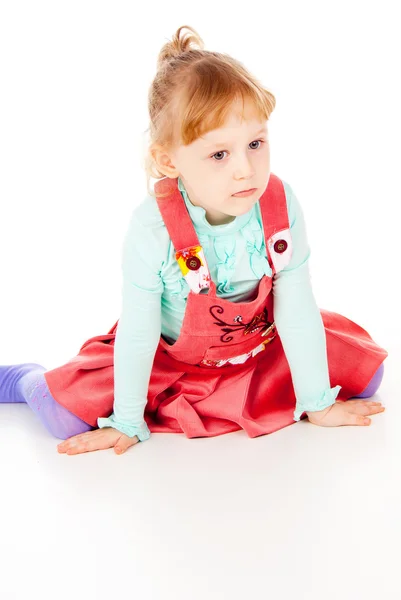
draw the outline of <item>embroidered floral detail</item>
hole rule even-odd
[[[209,310],[210,314],[218,321],[214,321],[214,324],[227,327],[220,327],[225,333],[219,338],[223,342],[230,342],[233,338],[233,336],[229,336],[228,338],[224,339],[228,334],[243,329],[243,334],[253,333],[259,330],[263,336],[270,328],[274,324],[268,321],[268,315],[266,306],[261,313],[257,315],[248,323],[243,324],[241,315],[237,315],[233,320],[234,324],[227,323],[214,314],[214,310],[215,308],[217,313],[221,314],[225,311],[220,305],[213,305]]]
[[[276,336],[276,334],[271,337],[265,340],[259,344],[252,350],[247,353],[234,357],[228,359],[216,360],[205,359],[201,361],[201,365],[209,366],[214,367],[220,367],[226,364],[242,364],[246,362],[251,356],[253,357],[257,354],[265,349],[266,345],[270,343]]]

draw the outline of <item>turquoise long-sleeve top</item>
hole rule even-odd
[[[122,308],[116,332],[114,351],[114,402],[112,415],[98,419],[98,428],[112,427],[131,437],[137,435],[140,441],[147,440],[151,435],[144,416],[151,371],[160,334],[171,344],[178,338],[182,324],[189,288],[176,260],[175,251],[155,198],[149,194],[134,210],[124,239],[122,253]],[[293,251],[289,264],[273,277],[274,319],[290,369],[296,400],[294,420],[298,422],[303,412],[321,410],[333,404],[342,386],[330,387],[325,331],[319,308],[314,297],[310,279],[309,264],[310,250],[302,207],[289,184],[282,179],[286,197]],[[178,186],[204,251],[211,277],[216,284],[218,296],[237,302],[251,299],[262,275],[273,275],[266,254],[259,201],[246,213],[226,224],[212,225],[207,221],[205,209],[192,204],[181,179],[178,177]]]

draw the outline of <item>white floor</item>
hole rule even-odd
[[[1,600],[22,600],[26,598],[97,600],[125,597],[147,600],[224,600],[267,597],[277,600],[292,598],[315,600],[399,600],[401,596],[399,541],[401,532],[399,479],[401,471],[399,345],[395,342],[386,361],[386,372],[378,397],[386,406],[384,414],[373,416],[371,427],[320,428],[304,420],[273,434],[249,440],[244,431],[218,437],[189,440],[180,434],[154,434],[151,439],[130,449],[125,455],[117,456],[111,450],[71,456],[56,453],[57,440],[51,437],[26,405],[0,404],[0,436],[1,514],[3,518],[0,541]]]

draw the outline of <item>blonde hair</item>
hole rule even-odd
[[[150,189],[150,178],[160,179],[166,176],[158,170],[151,152],[153,144],[159,144],[169,150],[180,144],[188,145],[207,132],[223,126],[230,111],[232,103],[239,98],[252,100],[261,119],[268,119],[276,104],[274,95],[263,87],[255,77],[249,73],[243,65],[229,55],[204,50],[204,42],[192,27],[182,26],[177,30],[172,39],[162,47],[157,60],[157,73],[148,91],[148,107],[150,126],[146,131],[150,133],[150,143],[147,149],[144,166],[147,177],[147,188],[150,195],[155,196]],[[186,28],[190,33],[182,33]]]

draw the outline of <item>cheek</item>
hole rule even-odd
[[[257,158],[262,162],[267,163],[265,162],[270,160],[270,148],[268,144],[265,144],[263,149],[259,154]]]
[[[194,163],[195,166],[192,167],[191,174],[191,179],[196,182],[199,188],[205,187],[205,184],[210,176],[213,175],[213,168],[211,168],[210,164],[202,162]]]

